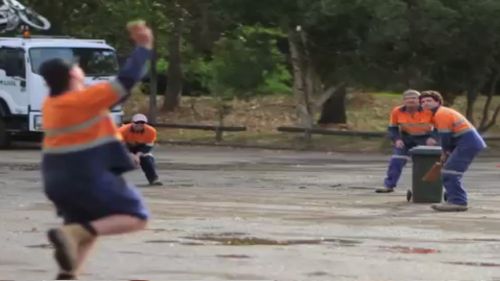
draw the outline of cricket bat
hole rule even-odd
[[[438,180],[441,174],[442,163],[439,161],[435,163],[424,176],[422,179],[423,181],[428,182],[433,182]]]

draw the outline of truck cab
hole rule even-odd
[[[0,38],[0,147],[6,147],[10,144],[10,140],[18,136],[41,135],[42,124],[41,111],[42,104],[49,91],[43,78],[39,73],[39,68],[45,61],[55,58],[67,59],[71,61],[77,61],[86,74],[86,84],[90,85],[112,79],[118,74],[118,63],[115,49],[102,40],[46,37],[36,37],[26,38],[20,37],[18,38]],[[111,109],[111,114],[117,125],[122,124],[123,111],[120,105]]]

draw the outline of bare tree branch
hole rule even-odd
[[[486,126],[483,131],[484,132],[486,131],[495,125],[496,123],[497,118],[500,113],[500,106],[499,104],[496,108],[494,113],[490,121]]]
[[[314,102],[315,107],[320,107],[340,88],[344,87],[347,83],[344,82],[336,86],[332,86],[325,91],[324,92],[316,101],[315,104]]]

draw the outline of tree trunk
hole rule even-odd
[[[313,114],[312,105],[312,97],[316,89],[316,77],[313,65],[312,65],[310,53],[309,53],[306,33],[301,29],[299,30],[300,40],[301,38],[303,68],[305,69],[303,80],[305,81],[304,103],[307,111],[308,121],[307,125],[312,128],[313,122],[312,118]]]
[[[213,42],[211,31],[210,28],[211,27],[210,16],[210,2],[208,1],[200,1],[199,4],[201,16],[200,23],[201,23],[200,30],[200,44],[203,51],[203,52],[209,54],[212,49],[214,40]]]
[[[445,90],[443,92],[443,90],[439,92],[441,93],[444,100],[444,105],[447,106],[452,106],[454,103],[457,97],[457,95],[453,93],[449,92]]]
[[[417,21],[419,17],[418,3],[417,0],[406,0],[407,9],[406,12],[408,23],[409,35],[408,42],[410,47],[411,57],[410,56],[406,72],[406,77],[407,87],[411,89],[415,89],[419,86],[421,78],[421,74],[418,68],[418,63],[417,50],[420,43],[419,39],[420,35],[419,34],[418,25]]]
[[[495,125],[499,114],[500,114],[500,106],[499,104],[496,108],[492,117],[488,123],[489,124],[486,124],[482,131],[483,132],[485,132]]]
[[[157,61],[157,55],[156,42],[153,51],[153,53],[151,61],[150,72],[150,78],[149,85],[150,89],[149,102],[149,122],[152,124],[156,124],[157,110],[157,105],[158,79],[156,63]]]
[[[347,92],[346,89],[346,85],[341,85],[327,101],[323,104],[320,118],[317,123],[323,126],[331,124],[347,124],[346,105],[346,96]]]
[[[466,117],[472,124],[476,123],[474,121],[474,106],[477,99],[478,93],[477,87],[471,87],[467,92],[467,98],[466,113]]]
[[[163,106],[163,111],[173,111],[180,105],[180,97],[182,92],[183,82],[183,75],[181,65],[181,47],[183,23],[183,8],[175,1],[173,6],[175,11],[173,21],[172,31],[169,37],[168,49],[169,53],[168,61],[169,65],[167,71],[167,88],[165,94],[165,100]]]
[[[483,108],[483,112],[480,124],[478,129],[480,132],[484,132],[487,130],[496,123],[496,116],[494,116],[490,121],[489,112],[489,111],[497,85],[500,78],[500,72],[496,72],[494,75],[489,93],[486,101]],[[493,122],[492,125],[491,124],[490,126],[491,122]]]
[[[293,69],[293,75],[294,81],[293,86],[293,90],[295,98],[297,116],[301,124],[307,128],[311,128],[313,124],[312,118],[311,101],[310,91],[314,90],[314,86],[312,77],[313,75],[311,67],[305,57],[303,39],[301,36],[300,31],[296,31],[294,27],[290,27],[288,35],[291,57],[291,61]]]

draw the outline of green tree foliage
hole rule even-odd
[[[290,76],[285,74],[283,67],[283,57],[276,48],[276,38],[285,36],[276,30],[249,26],[243,26],[221,38],[216,42],[213,51],[213,56],[208,64],[208,71],[205,72],[207,85],[212,91],[221,92],[225,95],[243,97],[248,97],[272,87],[281,88],[286,88],[286,83],[290,82]]]
[[[495,94],[500,73],[500,16],[500,0],[278,0],[268,1],[242,0],[87,0],[78,1],[25,0],[21,1],[51,20],[53,27],[48,33],[106,39],[124,54],[130,47],[123,25],[132,18],[145,18],[153,25],[158,35],[157,43],[161,72],[174,69],[177,76],[189,80],[201,81],[219,93],[231,96],[248,96],[271,92],[290,92],[292,84],[296,93],[306,94],[304,99],[297,99],[298,104],[334,86],[343,84],[358,88],[399,91],[409,87],[420,89],[434,88],[442,92],[450,104],[457,95],[466,94],[468,102],[467,117],[485,129],[490,129],[500,108],[490,101],[481,114],[471,110],[480,94]],[[293,43],[300,60],[294,60],[289,47]],[[181,55],[175,54],[174,66],[169,59],[174,51]],[[175,8],[176,2],[182,9],[182,14]],[[307,86],[313,92],[302,91]],[[168,45],[175,39],[177,43]]]

